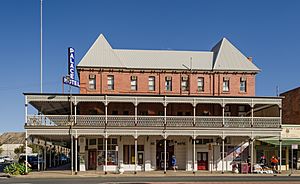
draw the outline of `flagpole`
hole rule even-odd
[[[41,87],[40,85],[40,91],[42,94],[43,90],[43,69],[42,71],[43,66],[42,55],[43,57],[42,52],[42,39],[43,35],[42,32],[43,34],[42,30],[43,32],[42,27],[42,8],[43,0],[40,0],[40,14],[41,12],[40,21],[40,27],[41,25],[40,30],[40,81],[41,79],[40,83]]]

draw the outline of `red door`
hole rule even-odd
[[[208,152],[197,152],[197,160],[198,170],[208,170]]]
[[[96,150],[89,150],[89,154],[88,167],[89,170],[96,170],[96,157],[97,159],[96,154]]]

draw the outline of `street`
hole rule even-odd
[[[250,184],[267,183],[269,184],[274,183],[278,184],[289,183],[300,183],[300,176],[254,176],[256,177],[250,176],[217,176],[213,177],[209,176],[181,177],[176,176],[154,177],[142,177],[96,177],[90,178],[86,177],[72,178],[37,178],[39,179],[22,177],[10,178],[0,178],[0,183],[21,184],[38,184],[42,183],[49,184],[65,184],[69,183],[72,184],[87,183],[91,184],[110,183],[142,183],[146,184],[155,183],[198,183],[205,184],[212,183],[216,184],[227,183],[245,183]]]

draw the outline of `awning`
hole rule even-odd
[[[297,144],[300,145],[300,138],[286,138],[282,139],[282,145],[289,146],[293,144]],[[266,143],[275,145],[279,145],[279,141],[278,137],[272,137],[270,138],[262,138],[258,139],[258,140]]]

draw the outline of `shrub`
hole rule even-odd
[[[11,175],[23,175],[27,174],[26,171],[26,165],[23,163],[14,163],[12,164],[11,164],[7,166],[4,168],[4,172]],[[32,171],[31,170],[28,166],[28,172]]]

